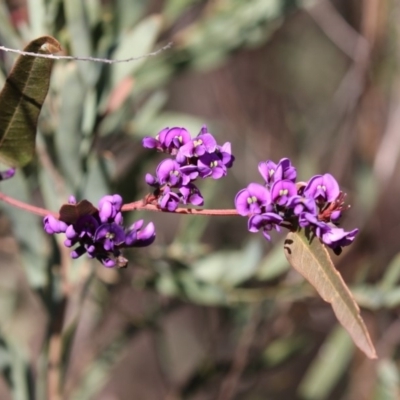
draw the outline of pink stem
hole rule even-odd
[[[135,202],[123,205],[122,211],[142,210],[160,212],[166,212],[178,214],[203,215],[212,216],[230,216],[239,215],[235,209],[224,209],[220,210],[206,209],[182,208],[177,208],[175,211],[171,212],[159,209],[156,205],[148,204],[142,200],[140,200]],[[58,218],[59,214],[46,209],[34,206],[10,197],[0,192],[0,200],[13,206],[39,216],[44,217],[48,215],[52,215],[56,218]]]
[[[44,217],[48,215],[52,215],[57,218],[58,217],[58,213],[53,212],[49,210],[34,206],[21,201],[15,199],[6,195],[5,194],[0,192],[0,200],[11,205],[15,207],[40,216]]]

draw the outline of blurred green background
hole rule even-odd
[[[245,218],[232,217],[209,218],[148,213],[125,216],[129,221],[142,217],[157,224],[157,242],[149,248],[129,252],[130,266],[125,270],[108,270],[83,258],[72,262],[59,237],[55,240],[42,233],[40,218],[0,203],[0,399],[164,400],[321,400],[395,400],[400,398],[400,178],[399,2],[389,0],[0,0],[0,45],[22,49],[27,42],[45,33],[60,40],[66,55],[121,58],[144,55],[172,41],[174,47],[146,60],[111,66],[97,63],[57,61],[54,65],[51,88],[40,117],[36,160],[11,180],[1,183],[0,190],[21,200],[57,211],[71,193],[96,203],[103,194],[120,192],[128,203],[146,195],[145,173],[154,171],[161,156],[141,148],[141,137],[155,134],[165,126],[186,126],[194,136],[205,122],[220,142],[231,141],[236,161],[227,178],[203,185],[207,208],[233,208],[233,196],[251,181],[262,181],[257,170],[258,161],[290,157],[305,181],[313,174],[330,172],[338,179],[352,207],[343,220],[345,229],[361,228],[356,242],[333,260],[358,301],[380,358],[374,362],[365,358],[338,325],[330,306],[322,301],[285,260],[279,233],[269,242],[247,232]],[[0,82],[2,86],[15,58],[15,54],[0,52]]]

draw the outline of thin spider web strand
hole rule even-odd
[[[150,57],[155,56],[168,49],[173,46],[171,41],[170,43],[155,51],[141,56],[124,59],[119,59],[115,60],[99,58],[89,57],[60,56],[52,54],[43,54],[31,52],[27,52],[20,50],[8,48],[4,46],[0,46],[0,50],[7,52],[10,52],[25,56],[30,56],[34,57],[51,59],[60,60],[88,61],[110,64],[122,63],[126,62],[137,61],[146,58]]]

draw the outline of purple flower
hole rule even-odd
[[[282,158],[277,165],[270,160],[263,162],[259,163],[258,170],[268,186],[273,185],[271,184],[280,180],[288,180],[294,183],[297,175],[296,168],[292,166],[291,161],[287,158]]]
[[[199,205],[203,205],[203,199],[198,189],[191,186],[196,179],[201,178],[219,179],[227,174],[227,169],[232,167],[234,160],[231,149],[231,144],[228,142],[221,146],[217,144],[216,140],[208,130],[207,126],[203,125],[197,137],[192,139],[189,133],[185,128],[179,127],[167,128],[161,131],[155,140],[148,138],[142,142],[145,147],[161,149],[175,157],[161,162],[157,167],[156,175],[146,174],[145,179],[146,183],[154,188],[152,202],[164,210],[173,211],[178,207],[179,203]],[[180,193],[165,190],[165,186],[178,189]]]
[[[201,206],[204,204],[204,200],[198,188],[193,184],[189,184],[185,186],[182,186],[179,190],[182,195],[182,200],[184,204],[192,204],[196,206]]]
[[[201,156],[206,153],[211,153],[215,151],[217,147],[217,143],[214,137],[209,133],[201,134],[195,138],[190,141],[180,148],[178,154],[182,155],[189,158],[196,156],[197,157]]]
[[[200,177],[203,178],[210,177],[214,179],[219,179],[227,174],[227,171],[225,166],[221,160],[216,153],[210,154],[206,153],[198,159],[198,169]]]
[[[50,215],[45,217],[43,221],[45,231],[50,234],[65,232],[66,239],[63,244],[67,247],[72,247],[77,245],[71,252],[71,257],[75,259],[86,253],[88,257],[98,259],[101,263],[107,267],[112,267],[116,266],[123,267],[127,265],[127,259],[121,255],[121,249],[126,247],[135,246],[145,246],[150,244],[154,241],[155,235],[155,229],[152,223],[143,228],[143,221],[138,221],[126,232],[122,225],[123,220],[121,212],[122,204],[122,198],[118,195],[108,195],[101,198],[99,202],[99,209],[96,209],[91,203],[86,200],[76,204],[76,200],[72,197],[69,198],[68,212],[65,211],[66,204],[61,209],[60,214],[64,216],[65,220],[61,221]],[[70,218],[72,214],[75,218]]]
[[[206,124],[202,125],[202,126],[198,135],[198,136],[201,135],[208,133],[209,133],[208,128]]]
[[[317,175],[311,178],[306,186],[304,190],[304,196],[313,198],[317,200],[317,202],[331,202],[337,199],[340,193],[339,185],[335,179],[331,174],[326,174],[324,175]]]
[[[271,201],[270,196],[268,189],[261,185],[257,183],[250,183],[247,188],[242,190],[238,192],[235,198],[235,205],[237,210],[240,215],[246,216],[252,214],[260,214],[263,212],[262,208],[270,204]]]
[[[322,228],[318,227],[316,231],[317,235],[321,238],[322,242],[333,249],[339,249],[342,247],[350,245],[353,241],[359,230],[356,228],[349,232],[344,231],[344,229],[333,226],[326,224]]]
[[[291,197],[286,205],[288,209],[293,209],[293,213],[298,216],[299,226],[304,227],[308,226],[311,224],[318,225],[318,221],[317,217],[318,215],[318,211],[317,206],[314,199],[305,197],[298,195]]]
[[[15,168],[9,168],[9,169],[4,171],[0,171],[0,181],[5,180],[12,178],[15,174],[16,170]]]
[[[117,215],[120,211],[122,206],[123,200],[121,196],[117,194],[113,195],[108,195],[103,197],[99,202],[99,216],[102,223],[110,222],[115,219]],[[121,216],[118,217],[121,218]]]
[[[182,181],[182,176],[180,170],[180,165],[175,161],[171,159],[166,159],[161,162],[158,166],[156,172],[158,181],[161,185],[166,184],[172,187],[176,187],[180,185]]]
[[[191,139],[190,133],[184,128],[179,127],[176,127],[169,129],[165,135],[165,142],[164,142],[167,148],[172,152],[173,149],[178,149],[190,141]]]
[[[167,150],[167,148],[165,144],[165,137],[170,128],[167,127],[160,131],[156,136],[156,138],[151,137],[147,137],[143,138],[142,143],[143,147],[151,149],[156,149],[163,152]]]
[[[142,144],[144,148],[155,149],[162,151],[163,149],[160,142],[156,138],[150,137],[144,137],[142,140]]]
[[[144,220],[139,220],[134,223],[130,228],[127,234],[126,233],[126,238],[125,242],[127,246],[132,247],[142,247],[147,246],[153,243],[155,239],[156,235],[155,231],[155,227],[153,223],[149,223],[146,227],[143,228]]]
[[[82,245],[81,245],[71,252],[70,255],[72,259],[76,259],[80,257],[81,256],[86,253],[86,250],[84,246]]]
[[[313,215],[317,215],[317,207],[314,199],[313,198],[309,198],[298,195],[296,195],[291,198],[286,205],[287,205],[288,208],[292,208],[295,215],[299,215],[303,213],[303,212],[307,212],[313,214]]]
[[[291,197],[295,196],[297,194],[297,190],[296,186],[292,181],[286,180],[280,180],[273,183],[271,190],[271,201],[281,206],[287,205],[287,204]]]
[[[158,203],[160,207],[162,210],[166,210],[171,212],[175,211],[178,207],[180,200],[180,199],[179,195],[171,191],[170,187],[165,187],[162,193],[158,199]]]
[[[68,204],[73,204],[73,205],[77,203],[75,196],[71,195],[70,195],[68,199]]]
[[[51,215],[47,215],[49,216],[44,217],[43,223],[44,227],[44,230],[49,234],[56,234],[65,232],[67,230],[68,226],[65,222],[57,220],[56,218]]]
[[[275,182],[279,180],[288,180],[294,182],[296,181],[297,173],[296,169],[291,163],[291,162],[288,158],[284,158],[279,161],[274,174],[274,180]]]
[[[125,234],[124,229],[120,226],[114,223],[107,223],[99,226],[96,231],[95,236],[95,242],[99,242],[103,244],[104,249],[109,252],[114,250],[115,247],[120,245],[124,243],[125,239]]]
[[[93,216],[91,215],[85,215],[81,217],[80,217],[74,225],[74,228],[78,236],[81,238],[86,237],[84,236],[94,237],[99,224],[98,220]]]
[[[274,180],[274,176],[277,165],[278,164],[276,164],[270,160],[269,160],[265,162],[260,162],[258,165],[258,169],[260,173],[267,185],[273,184]]]
[[[180,168],[180,171],[182,175],[182,185],[187,185],[192,181],[193,181],[199,177],[199,170],[197,166],[192,164],[188,165],[186,165]]]
[[[263,234],[266,239],[270,241],[270,235],[267,233],[274,228],[278,231],[280,230],[279,225],[283,220],[283,218],[277,214],[272,212],[268,212],[260,215],[254,215],[249,218],[248,223],[248,230],[251,232],[257,232],[261,229],[263,230]]]
[[[217,153],[219,156],[223,165],[227,168],[231,168],[235,159],[235,158],[232,154],[231,147],[231,143],[227,142],[222,146],[218,146]]]
[[[248,225],[249,232],[255,232],[262,230],[266,239],[270,239],[269,231],[274,228],[279,230],[281,226],[294,230],[307,227],[314,234],[326,245],[332,248],[335,253],[340,254],[341,247],[351,244],[359,230],[357,229],[347,232],[337,227],[337,223],[343,212],[350,207],[344,204],[346,194],[340,191],[339,185],[331,174],[313,176],[308,183],[296,182],[297,176],[296,169],[288,158],[282,158],[277,165],[269,160],[259,163],[258,168],[265,182],[265,186],[254,183],[238,192],[235,199],[235,206],[240,215],[249,216]]]
[[[172,154],[176,154],[177,150],[183,145],[190,141],[191,139],[190,133],[184,128],[176,127],[171,128],[165,128],[159,132],[155,139],[151,137],[145,137],[142,141],[143,147],[152,149],[154,148],[160,151],[165,152]]]
[[[159,182],[158,182],[157,178],[148,173],[145,176],[145,180],[148,185],[150,186],[157,187],[159,186]]]

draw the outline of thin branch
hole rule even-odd
[[[211,209],[178,208],[174,211],[162,210],[155,205],[147,204],[142,200],[127,204],[122,207],[122,212],[140,210],[160,212],[179,214],[201,215],[214,216],[230,216],[239,215],[236,209],[221,209],[219,210]],[[8,196],[0,192],[0,200],[15,207],[39,216],[44,217],[48,215],[52,215],[56,218],[59,218],[59,214],[55,212],[42,208],[31,205]]]
[[[58,213],[53,212],[49,210],[34,206],[24,202],[20,201],[8,196],[3,193],[0,192],[0,201],[2,201],[22,210],[44,217],[48,215],[52,215],[57,218],[58,217]]]
[[[122,207],[122,211],[144,210],[149,211],[170,213],[179,214],[201,215],[214,216],[228,216],[239,215],[236,209],[221,209],[217,210],[213,209],[203,209],[185,208],[181,207],[176,209],[175,211],[171,211],[163,210],[152,204],[146,204],[144,200],[140,200],[135,202],[123,205]]]
[[[12,49],[4,46],[0,46],[0,50],[7,52],[10,52],[25,56],[30,56],[34,57],[61,60],[87,61],[110,64],[122,63],[136,61],[146,58],[155,56],[168,49],[174,44],[171,42],[156,51],[140,56],[136,57],[132,57],[125,59],[117,59],[115,60],[99,58],[89,57],[84,57],[66,56],[50,54],[43,54],[31,52],[28,52],[16,49]]]

